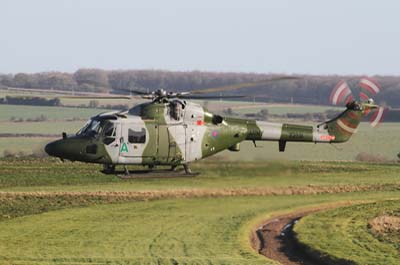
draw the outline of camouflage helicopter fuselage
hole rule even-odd
[[[118,111],[100,114],[91,118],[87,124],[74,136],[67,136],[63,133],[63,138],[48,144],[45,149],[48,154],[64,159],[109,165],[124,165],[135,164],[152,166],[159,165],[168,165],[175,166],[192,162],[215,154],[224,150],[239,151],[239,144],[243,141],[279,141],[279,150],[284,151],[287,142],[292,141],[296,142],[335,143],[347,141],[356,130],[365,109],[362,103],[352,102],[347,105],[347,109],[336,118],[317,126],[265,122],[246,119],[223,117],[210,113],[200,105],[192,102],[178,99],[162,102],[152,102],[140,104],[127,111]]]

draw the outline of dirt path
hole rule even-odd
[[[311,259],[299,248],[293,234],[293,227],[296,222],[303,217],[312,213],[335,208],[342,206],[349,205],[352,203],[346,202],[342,203],[332,204],[306,210],[298,211],[288,214],[275,217],[267,220],[254,232],[251,240],[253,243],[253,247],[261,254],[284,265],[317,265],[322,263]]]

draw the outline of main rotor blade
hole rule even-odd
[[[274,77],[269,79],[253,82],[248,82],[229,85],[218,87],[202,89],[198,89],[190,91],[193,94],[203,94],[219,92],[236,90],[244,88],[248,88],[253,87],[265,85],[270,83],[271,82],[287,80],[291,80],[300,79],[300,77],[294,76],[281,76],[279,77]]]
[[[89,96],[59,96],[58,98],[78,99],[132,99],[132,97],[128,96],[91,96],[87,95]]]
[[[133,94],[142,95],[148,95],[152,93],[150,92],[148,92],[140,90],[125,89],[121,88],[114,88],[111,90],[120,91],[129,92]]]
[[[223,95],[219,96],[200,96],[192,95],[194,96],[188,95],[189,96],[184,95],[183,96],[179,96],[179,98],[186,99],[220,99],[227,98],[231,99],[238,98],[244,98],[249,96],[240,95],[226,96]]]

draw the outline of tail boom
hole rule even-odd
[[[248,132],[246,140],[257,141],[279,141],[280,143],[293,142],[303,142],[326,143],[340,143],[348,141],[354,133],[356,133],[359,124],[363,115],[363,108],[359,109],[348,107],[345,111],[335,118],[316,126],[306,125],[301,125],[282,123],[276,123],[257,121],[247,122]]]

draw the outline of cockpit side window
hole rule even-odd
[[[109,122],[105,122],[105,123],[103,127],[102,133],[104,137],[103,142],[104,144],[108,145],[115,141],[116,133],[116,127],[114,123]]]
[[[115,127],[113,123],[107,122],[104,127],[103,132],[104,136],[107,137],[115,137]]]
[[[146,141],[146,131],[143,127],[140,131],[136,131],[131,129],[128,130],[128,142],[131,143],[145,143]]]

